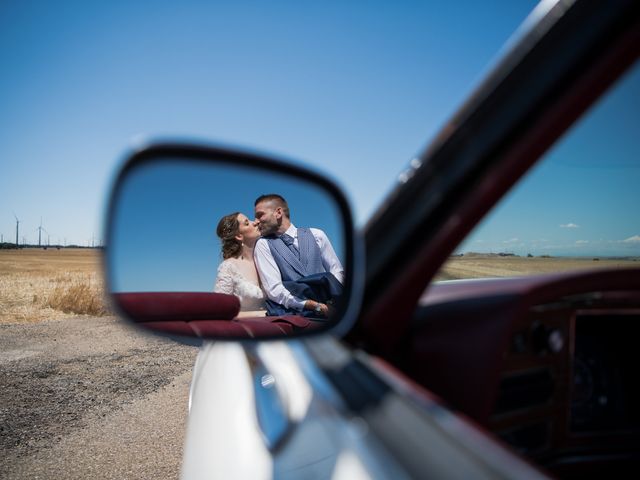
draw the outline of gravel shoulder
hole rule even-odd
[[[32,324],[0,325],[0,468],[3,478],[178,478],[187,413],[188,390],[197,348],[146,335],[112,317],[91,318],[80,317]]]

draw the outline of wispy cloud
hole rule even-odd
[[[586,240],[577,240],[575,243],[579,245],[587,244],[590,242]]]
[[[520,241],[519,238],[512,238],[508,240],[504,240],[502,243],[506,244],[515,243]]]
[[[580,228],[579,225],[572,223],[568,223],[566,224],[561,224],[560,227],[563,228]]]
[[[624,243],[640,243],[640,235],[636,235],[623,240]]]

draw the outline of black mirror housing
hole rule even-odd
[[[278,339],[310,335],[330,331],[338,336],[349,330],[358,312],[362,285],[362,252],[349,205],[340,188],[322,174],[276,158],[224,148],[186,144],[155,144],[136,151],[126,161],[117,176],[110,195],[106,219],[105,275],[107,288],[115,310],[123,317],[146,329],[190,343],[204,339],[227,340]]]

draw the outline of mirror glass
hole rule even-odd
[[[322,182],[293,173],[282,167],[236,164],[224,160],[206,161],[189,158],[156,158],[133,165],[121,175],[113,194],[108,223],[107,270],[109,290],[116,305],[123,314],[148,328],[170,334],[215,338],[270,338],[326,329],[337,319],[345,304],[348,228],[342,205]]]

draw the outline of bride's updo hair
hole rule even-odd
[[[242,243],[234,237],[239,233],[239,227],[238,216],[240,212],[235,212],[221,218],[216,229],[217,236],[222,240],[222,253],[223,259],[236,258],[240,256],[242,251]]]

